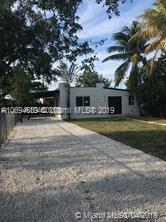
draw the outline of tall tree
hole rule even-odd
[[[12,81],[10,94],[15,98],[18,107],[19,106],[28,106],[30,105],[32,101],[31,92],[30,93],[32,85],[30,84],[32,83],[29,75],[24,70],[21,66],[17,65],[14,69],[14,77]]]
[[[70,119],[70,90],[71,84],[74,80],[74,79],[78,73],[80,69],[77,65],[73,63],[72,62],[70,66],[69,67],[66,63],[62,62],[61,62],[59,66],[55,71],[60,78],[66,83],[67,91],[67,107],[69,110],[68,115],[68,119]]]
[[[0,67],[1,71],[0,82],[0,87],[5,94],[8,89],[3,85],[9,85],[11,76],[14,75],[13,71],[15,65],[19,64],[25,68],[29,73],[39,77],[44,77],[44,79],[50,81],[52,76],[54,77],[53,66],[54,62],[60,60],[65,57],[68,61],[76,61],[76,58],[81,55],[94,51],[89,46],[88,41],[80,42],[77,36],[77,32],[83,29],[79,23],[79,18],[76,14],[78,8],[83,1],[81,0],[64,1],[60,0],[49,0],[45,1],[41,0],[1,0],[0,9]],[[113,13],[119,14],[118,9],[120,2],[125,2],[125,0],[96,0],[96,3],[103,4],[107,7],[107,12],[110,18]]]
[[[135,41],[139,39],[141,35],[142,36],[145,37],[149,40],[153,40],[151,42],[146,48],[145,52],[148,53],[155,51],[154,58],[155,59],[159,51],[166,51],[166,1],[164,0],[156,0],[156,3],[155,3],[153,8],[149,9],[146,10],[140,17],[142,21],[141,20],[141,24],[143,28],[141,31],[141,32],[136,33],[131,39],[130,41]]]
[[[142,83],[138,86],[137,91],[137,95],[139,102],[146,111],[152,115],[159,116],[166,116],[166,54],[162,54],[160,58],[155,63],[154,69],[152,74],[149,74],[149,71],[147,71],[146,67],[141,69]]]
[[[146,60],[144,56],[144,51],[146,47],[147,38],[141,37],[135,41],[133,42],[129,42],[129,41],[133,35],[140,31],[140,27],[138,22],[134,21],[130,27],[125,26],[122,30],[123,31],[114,34],[113,36],[113,40],[116,41],[116,45],[108,47],[108,52],[110,53],[115,52],[119,52],[115,54],[112,54],[103,60],[103,62],[106,62],[112,60],[120,60],[125,61],[116,69],[115,74],[115,87],[116,85],[117,87],[127,74],[128,71],[131,65],[131,70],[129,76],[129,89],[134,90],[140,80],[139,71],[139,67],[141,62],[145,64]]]
[[[98,73],[94,71],[92,71],[88,69],[88,70],[86,69],[83,73],[77,76],[75,80],[76,80],[76,86],[89,87],[95,87],[96,85],[96,83],[102,83],[106,86],[104,87],[110,87],[112,81],[104,77]]]
[[[62,1],[34,1],[29,0],[21,1],[8,0],[6,1],[2,1],[0,5],[0,66],[1,70],[0,83],[0,87],[5,95],[9,91],[10,85],[10,80],[14,74],[14,68],[18,63],[25,68],[29,73],[34,75],[35,77],[44,79],[48,83],[55,79],[53,66],[54,62],[64,57],[65,57],[69,60],[75,60],[78,55],[92,51],[89,47],[87,42],[79,43],[76,34],[77,30],[81,30],[81,26],[78,24],[77,19],[76,12],[78,5],[68,1],[60,2]]]

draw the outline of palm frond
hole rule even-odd
[[[122,46],[110,46],[108,49],[109,54],[110,53],[115,52],[126,52],[127,48],[126,50],[126,47]]]
[[[154,37],[158,36],[158,30],[154,27],[150,27],[148,28],[142,32],[143,37],[146,37],[148,39],[154,38]]]
[[[140,32],[135,33],[129,40],[129,44],[132,44],[136,42],[144,40],[146,42],[148,40],[149,40],[155,36],[157,36],[157,31],[154,29],[151,28],[144,30]]]
[[[128,26],[124,26],[122,30],[122,32],[126,34],[128,36],[131,34],[131,30]]]
[[[161,42],[161,50],[165,52],[166,52],[166,38],[164,38]]]
[[[149,9],[148,9],[139,17],[141,18],[143,22],[142,21],[143,26],[143,30],[141,34],[142,35],[146,37],[148,39],[156,38],[152,45],[149,46],[148,51],[152,51],[156,48],[155,47],[157,48],[160,43],[159,42],[159,37],[164,38],[166,38],[166,1],[164,0],[156,0],[156,3],[153,5],[156,7]],[[138,33],[137,36],[138,38]]]
[[[136,21],[134,21],[131,27],[129,27],[125,26],[122,30],[121,32],[115,33],[112,38],[116,41],[116,45],[109,47],[108,50],[109,53],[116,52],[118,52],[110,55],[101,62],[105,62],[111,60],[122,60],[123,64],[117,68],[116,72],[115,73],[115,86],[118,86],[121,81],[124,77],[125,76],[130,64],[135,65],[139,68],[138,64],[145,62],[146,58],[144,56],[143,58],[146,42],[147,44],[147,39],[141,32],[140,34],[140,30],[142,30],[140,23]]]
[[[115,72],[115,87],[119,85],[122,80],[122,78],[123,80],[129,67],[130,61],[128,60],[126,61],[118,67],[116,71]]]
[[[140,37],[141,39],[143,35],[142,32],[138,32],[132,36],[131,37],[128,42],[130,43],[128,44],[133,44],[138,41],[139,41]]]
[[[147,46],[145,50],[145,53],[149,53],[155,50],[156,50],[156,48],[160,45],[161,41],[161,40],[160,36],[159,38],[155,39],[152,43]]]
[[[152,59],[151,62],[150,67],[151,65],[150,69],[150,73],[153,73],[155,65],[155,61],[157,57],[157,55],[160,49],[160,45],[159,45],[156,50]]]
[[[113,40],[114,40],[118,42],[120,40],[128,41],[129,37],[129,36],[122,32],[118,32],[119,33],[115,33],[113,36]]]
[[[149,9],[147,9],[143,14],[138,17],[141,18],[146,21],[148,20],[148,21],[154,18],[154,15],[155,17],[158,13],[156,9],[155,8],[151,9],[153,8]]]
[[[125,53],[121,53],[123,54],[117,54],[111,55],[104,59],[102,62],[103,63],[110,60],[124,60],[128,59],[129,55]]]
[[[130,28],[127,26],[126,26],[121,30],[128,35],[126,36],[130,36],[129,37],[139,31],[140,31],[140,25],[138,21],[133,21],[131,27]]]
[[[69,69],[68,73],[71,83],[80,70],[80,66],[79,68],[76,64],[72,63]]]
[[[56,69],[55,67],[54,72],[57,77],[61,77],[61,73],[59,69],[57,67]]]

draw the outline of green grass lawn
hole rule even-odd
[[[166,126],[161,126],[156,124],[152,124],[141,122],[135,121],[131,119],[119,118],[113,118],[111,119],[98,119],[92,120],[94,119],[88,120],[74,120],[70,121],[84,128],[91,130],[100,134],[106,136],[123,143],[129,145],[133,147],[160,158],[166,160]]]

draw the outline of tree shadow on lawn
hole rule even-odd
[[[124,131],[106,132],[102,132],[104,131],[97,132],[100,134],[115,140],[117,141],[138,149],[142,151],[151,155],[153,155],[161,159],[166,160],[166,131],[160,130],[148,130],[144,131],[140,130],[142,131]]]
[[[100,117],[102,118],[88,118],[78,119],[64,120],[67,122],[73,122],[71,123],[77,122],[75,123],[80,122],[90,122],[88,121],[93,122],[97,122],[95,121],[99,122],[103,122],[108,121],[106,122],[111,121],[109,122],[116,121],[114,122],[118,121],[116,122],[123,121],[133,121],[132,119],[123,117],[110,117],[106,118]]]

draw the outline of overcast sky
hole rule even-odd
[[[120,62],[111,61],[104,63],[100,62],[110,54],[106,51],[108,47],[114,44],[112,40],[112,34],[121,30],[123,26],[129,25],[146,9],[153,6],[154,0],[133,0],[133,2],[128,1],[128,3],[122,4],[120,6],[120,16],[113,16],[112,19],[108,19],[108,17],[106,13],[106,9],[99,5],[95,3],[95,0],[83,0],[83,2],[80,6],[77,14],[80,18],[79,23],[82,25],[83,29],[78,35],[81,41],[86,40],[90,40],[95,41],[108,38],[103,46],[96,49],[97,55],[100,61],[95,62],[95,69],[106,77],[110,79],[114,80],[114,73]],[[51,87],[51,89],[55,89],[54,83]],[[79,64],[79,59],[78,62]]]

